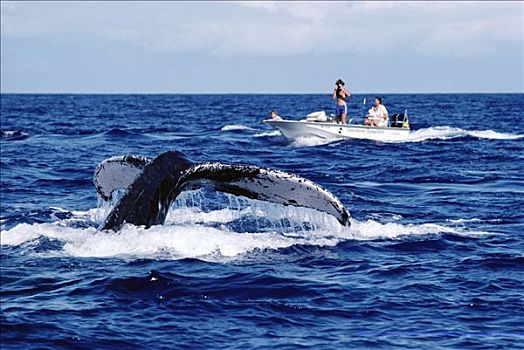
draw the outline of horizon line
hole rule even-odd
[[[20,95],[193,95],[197,94],[208,95],[317,95],[332,94],[328,92],[24,92],[10,91],[8,92],[0,91],[1,95],[7,94]],[[444,92],[440,91],[428,92],[395,92],[391,91],[377,92],[352,92],[352,95],[395,94],[475,94],[524,94],[524,90],[522,91],[494,91],[490,92],[482,91],[454,91]]]

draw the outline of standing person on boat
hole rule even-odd
[[[336,113],[337,123],[341,122],[342,124],[346,124],[347,108],[347,98],[351,95],[348,89],[344,88],[345,82],[341,79],[336,80],[336,86],[333,92],[333,99],[336,99],[337,101]]]
[[[388,123],[388,112],[384,105],[382,105],[382,99],[380,96],[376,96],[375,99],[374,106],[368,110],[368,114],[364,124],[367,126],[372,126],[387,127]]]

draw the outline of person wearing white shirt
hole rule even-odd
[[[372,126],[387,127],[388,123],[388,112],[386,108],[382,104],[382,98],[378,95],[375,99],[374,106],[368,110],[368,114],[364,124],[367,126]]]
[[[273,110],[273,111],[270,112],[270,117],[274,120],[280,121],[283,120],[277,113],[277,112]]]

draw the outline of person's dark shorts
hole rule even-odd
[[[342,105],[337,105],[336,110],[336,117],[339,118],[343,115],[341,114],[346,114],[347,116],[347,105],[345,104],[340,104]]]

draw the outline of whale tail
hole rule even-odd
[[[169,207],[181,192],[200,188],[202,186],[208,186],[218,191],[244,197],[286,205],[310,208],[333,215],[342,225],[349,225],[349,214],[337,197],[319,185],[307,179],[281,171],[262,168],[250,165],[215,163],[192,163],[182,153],[175,151],[168,151],[153,159],[139,156],[123,156],[109,158],[99,164],[95,170],[94,183],[99,196],[105,200],[112,199],[113,192],[124,188],[125,192],[101,226],[101,229],[118,229],[123,223],[150,226],[164,223]]]

